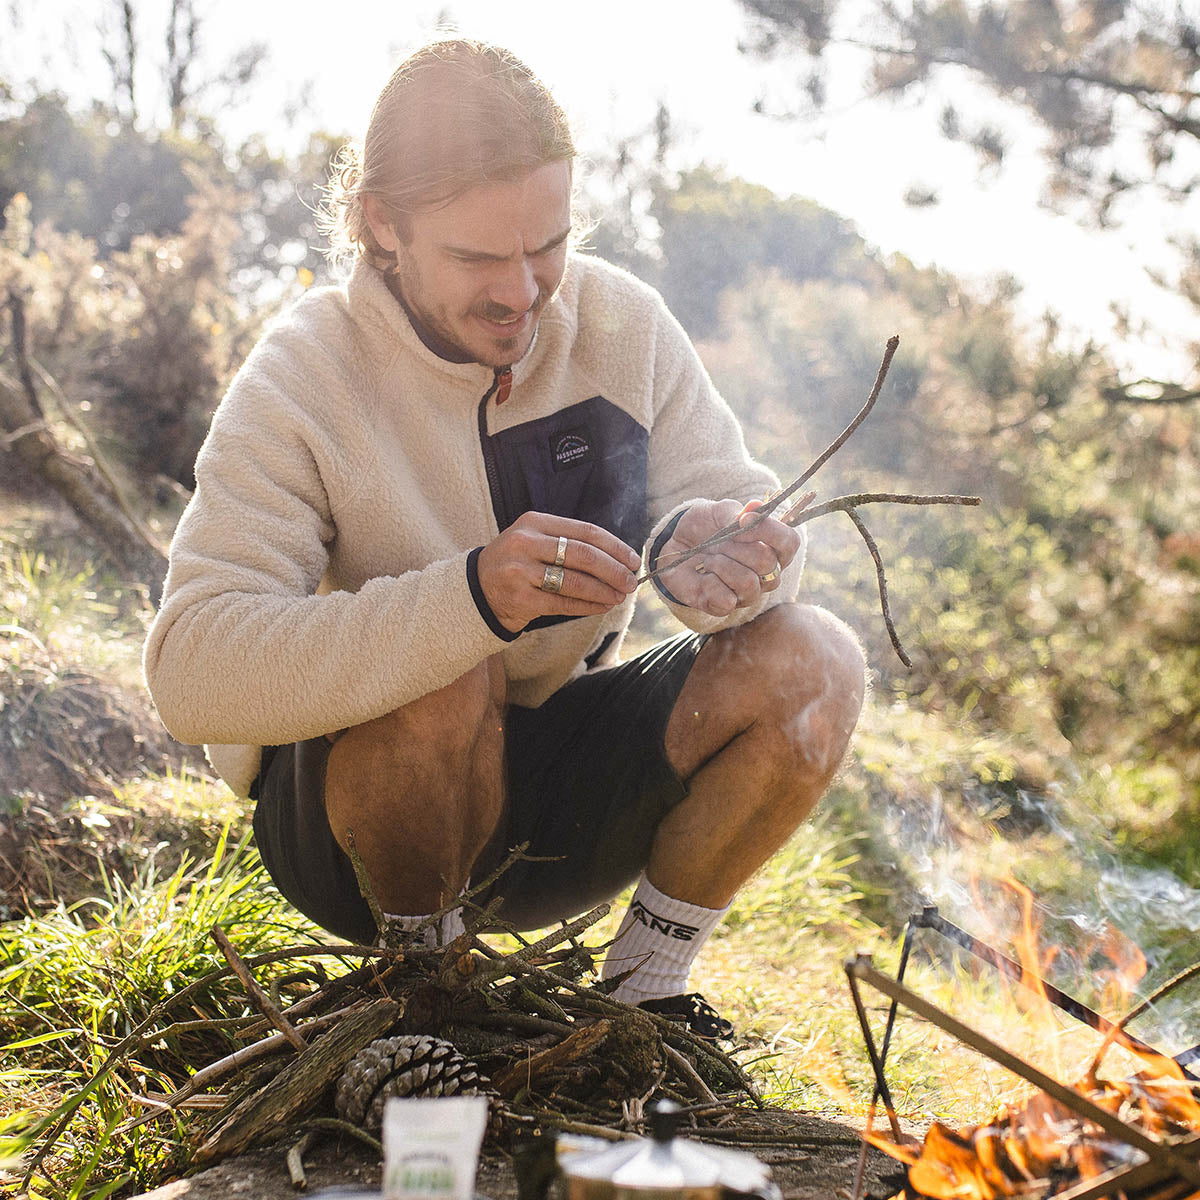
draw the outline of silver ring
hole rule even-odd
[[[553,566],[560,567],[564,566],[568,542],[566,537],[560,536],[558,540],[557,548]]]
[[[778,567],[766,574],[758,576],[762,585],[768,584],[778,579],[780,572]]]
[[[547,565],[540,587],[543,591],[556,594],[561,592],[564,579],[564,568],[559,565]]]

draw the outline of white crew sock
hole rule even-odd
[[[672,898],[657,890],[642,874],[614,941],[601,968],[601,980],[608,979],[637,967],[636,972],[618,986],[612,994],[614,998],[629,1004],[686,993],[689,969],[699,951],[729,908],[711,909]]]
[[[436,949],[447,945],[465,931],[461,908],[456,908],[445,913],[439,920],[428,925],[422,932],[425,946],[430,949]],[[413,931],[425,922],[429,921],[431,914],[421,915],[402,915],[385,913],[384,917],[390,926],[398,927],[402,931]]]

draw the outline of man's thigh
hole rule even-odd
[[[509,849],[527,843],[526,854],[551,861],[514,863],[478,903],[501,896],[501,918],[521,929],[539,928],[608,900],[637,878],[648,861],[655,833],[663,818],[687,795],[687,785],[671,765],[663,742],[667,724],[705,638],[683,633],[618,666],[589,672],[568,684],[537,709],[509,707],[506,720],[506,770],[509,817],[476,864],[472,877],[479,881],[503,862]]]
[[[323,928],[349,940],[369,944],[375,940],[375,924],[366,901],[361,896],[351,862],[334,837],[326,815],[324,795],[325,774],[331,743],[326,737],[320,737],[297,743],[264,748],[263,765],[251,795],[255,796],[254,829],[256,845],[273,882],[288,901]]]
[[[569,683],[536,710],[510,706],[505,715],[506,815],[470,873],[479,883],[506,861],[511,849],[526,843],[526,854],[548,861],[513,863],[476,902],[481,905],[501,896],[500,917],[521,929],[540,928],[615,896],[644,870],[658,824],[687,794],[687,786],[668,761],[664,741],[667,723],[705,637],[683,633],[618,666],[593,671]],[[374,940],[373,918],[358,889],[352,864],[335,839],[326,815],[324,788],[330,741],[321,738],[265,750],[263,770],[256,785],[255,835],[264,863],[285,898],[324,928],[357,942]]]

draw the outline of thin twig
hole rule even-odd
[[[605,902],[564,927],[559,928],[537,942],[528,945],[513,953],[480,968],[471,985],[476,988],[511,973],[527,964],[532,959],[550,950],[598,922],[610,912],[612,906]],[[479,939],[473,936],[472,943],[478,943]]]
[[[1200,975],[1200,963],[1196,963],[1170,979],[1142,1000],[1123,1016],[1112,1026],[1098,1050],[1086,1076],[1093,1079],[1107,1048],[1121,1037],[1129,1023],[1138,1017],[1154,1004],[1186,982]]]
[[[898,335],[892,335],[885,344],[885,351],[873,387],[867,400],[859,412],[850,423],[802,475],[789,488],[788,494],[806,482],[848,439],[868,416],[878,398],[900,340]]]
[[[386,934],[387,920],[377,898],[368,873],[357,849],[354,832],[351,828],[346,830],[347,852],[354,870],[360,892],[367,904],[377,928],[377,932],[381,938]]]
[[[215,924],[209,932],[237,977],[245,988],[250,999],[260,1011],[287,1039],[299,1053],[307,1049],[307,1043],[253,977],[243,960],[219,926]]]
[[[891,615],[888,599],[886,576],[881,556],[877,545],[868,529],[854,508],[847,508],[846,512],[865,542],[875,564],[882,612],[885,623],[893,648],[906,668],[911,669],[913,664],[902,646]]]
[[[97,471],[109,486],[114,502],[143,538],[153,547],[162,553],[166,552],[153,531],[143,522],[127,499],[115,473],[111,468],[83,419],[74,410],[62,388],[50,372],[30,355],[29,364],[54,396],[61,416],[80,434],[91,456]]]
[[[382,1143],[365,1130],[349,1122],[334,1118],[314,1118],[305,1122],[304,1128],[343,1134],[359,1140],[377,1153],[382,1153],[383,1149]]]
[[[458,909],[468,909],[480,917],[487,917],[489,922],[500,924],[498,916],[494,911],[502,902],[499,897],[494,898],[484,909],[472,903],[474,898],[488,890],[502,875],[518,862],[537,862],[558,861],[562,856],[531,856],[525,853],[529,845],[528,840],[516,846],[500,864],[480,882],[467,888],[447,904],[424,919],[413,932],[420,933],[440,922],[442,917]],[[470,932],[477,932],[487,924],[480,918]],[[510,928],[505,928],[524,944],[528,944],[524,938]]]
[[[802,474],[785,487],[772,494],[753,514],[752,518],[743,523],[740,517],[703,542],[676,556],[665,566],[645,573],[636,580],[639,585],[658,576],[662,572],[672,570],[690,558],[755,527],[773,513],[778,506],[801,488],[848,439],[869,415],[878,398],[899,342],[899,336],[893,335],[887,342],[875,382],[867,400],[850,423]]]
[[[801,512],[790,524],[799,525],[833,512],[844,511],[867,504],[878,503],[892,503],[908,505],[946,505],[977,506],[982,502],[979,496],[948,494],[928,495],[901,493],[857,493],[837,497]]]
[[[144,1036],[173,1007],[229,974],[229,968],[218,968],[205,974],[155,1006],[143,1021],[110,1050],[104,1061],[83,1086],[57,1109],[58,1117],[30,1162],[22,1179],[19,1190],[27,1190],[35,1174],[73,1118],[78,1109],[95,1091],[131,1049],[141,1044]],[[323,946],[311,946],[286,948],[253,957],[247,963],[253,967],[291,958],[324,955],[340,956],[366,954],[384,956],[387,952],[375,947],[366,947],[350,944]],[[39,1125],[39,1131],[52,1123],[52,1113]]]
[[[304,1167],[303,1157],[317,1139],[318,1131],[310,1129],[303,1134],[288,1150],[286,1156],[286,1163],[292,1187],[297,1191],[303,1191],[307,1189],[308,1182]]]
[[[284,1050],[289,1044],[283,1034],[277,1033],[245,1047],[240,1048],[198,1070],[182,1086],[161,1101],[166,1110],[181,1106],[201,1089],[232,1072]],[[313,1019],[302,1027],[304,1035],[310,1034],[338,1022],[361,1007],[361,1001],[356,1002],[336,1011]],[[135,1118],[121,1127],[118,1132],[124,1133],[150,1121],[158,1114],[151,1114]]]
[[[682,1053],[669,1046],[664,1040],[663,1045],[664,1053],[670,1063],[688,1084],[695,1098],[703,1104],[720,1104],[719,1099]]]

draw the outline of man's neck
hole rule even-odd
[[[419,339],[433,353],[444,360],[454,363],[467,363],[475,361],[470,355],[428,327],[409,305],[402,295],[397,276],[386,272],[384,276],[388,289],[402,307]]]

